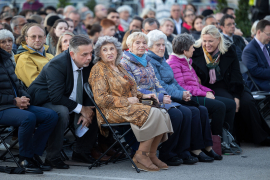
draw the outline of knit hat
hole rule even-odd
[[[49,17],[47,21],[47,25],[49,26],[53,26],[56,20],[60,19],[60,17],[56,15],[52,15],[54,16]]]

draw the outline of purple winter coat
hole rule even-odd
[[[199,81],[198,77],[195,71],[191,65],[192,65],[192,60],[191,58],[188,65],[188,62],[183,55],[183,58],[180,58],[174,55],[170,55],[168,60],[166,61],[170,66],[172,69],[174,74],[174,78],[175,78],[179,85],[188,91],[194,96],[201,96],[205,97],[207,92],[210,92],[208,91],[215,93],[212,90],[200,84]],[[190,67],[189,65],[190,63]]]

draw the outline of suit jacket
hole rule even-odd
[[[235,97],[239,99],[240,99],[242,93],[244,89],[244,85],[243,78],[241,74],[238,60],[235,52],[232,47],[229,47],[228,51],[220,56],[220,61],[219,65],[221,74],[229,92]],[[203,50],[202,47],[198,47],[200,48],[195,48],[192,59],[193,61],[192,65],[198,76],[201,80],[201,84],[207,87],[209,84],[209,69],[207,68]]]
[[[237,57],[239,61],[242,61],[242,53],[244,49],[246,46],[246,45],[242,37],[237,35],[233,35],[233,42],[232,46],[235,47],[235,52],[236,50]],[[225,35],[224,34],[224,38],[230,41],[231,43],[231,40]]]
[[[259,88],[264,91],[270,91],[270,67],[264,54],[259,45],[255,39],[253,39],[246,47],[243,52],[242,56],[242,60],[243,62],[247,67],[253,79]],[[257,90],[254,86],[249,78],[248,78],[246,74],[244,77],[247,82],[248,87],[252,90],[251,91]],[[269,45],[265,45],[270,55],[270,50]]]
[[[183,26],[183,22],[184,22],[182,18],[181,29],[181,34],[185,32],[189,33],[189,31],[185,28]],[[173,34],[178,35],[176,27],[176,24],[174,24],[174,29]],[[173,20],[173,19],[171,16],[170,18]]]
[[[42,105],[48,102],[52,102],[52,104],[59,105],[63,105],[67,107],[69,111],[73,111],[76,107],[78,103],[70,99],[69,98],[72,92],[74,84],[73,72],[70,54],[68,49],[62,53],[54,58],[48,63],[44,67],[39,75],[33,82],[29,87],[27,91],[32,96],[31,103],[34,105]],[[90,63],[89,67],[84,67],[82,71],[83,73],[83,83],[88,82],[90,71],[93,65]],[[93,104],[90,99],[87,95],[85,91],[83,91],[83,105],[88,106]]]

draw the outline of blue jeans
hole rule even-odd
[[[13,108],[7,109],[0,111],[0,124],[4,125],[8,125],[18,127],[19,131],[18,130],[19,150],[20,156],[32,158],[34,154],[41,156],[43,153],[47,141],[49,136],[53,130],[58,120],[58,116],[56,112],[46,108],[34,106],[29,106],[27,110],[22,110],[17,108]],[[35,129],[36,126],[38,126],[36,130]]]

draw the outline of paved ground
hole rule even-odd
[[[178,167],[170,167],[169,170],[165,170],[158,172],[145,172],[137,173],[131,166],[130,162],[126,161],[115,164],[111,164],[89,170],[87,167],[77,166],[73,166],[68,170],[60,170],[54,169],[50,172],[46,172],[42,175],[34,175],[30,174],[22,175],[12,175],[1,173],[0,178],[2,180],[14,180],[12,179],[27,180],[51,179],[62,180],[86,179],[97,180],[103,179],[114,180],[133,180],[142,179],[165,180],[177,179],[186,180],[222,180],[270,180],[270,147],[257,147],[250,144],[242,144],[243,153],[240,155],[226,155],[222,161],[216,161],[212,163],[198,163],[195,165],[182,165]],[[4,165],[12,166],[14,164],[7,162],[0,162],[1,166]]]

